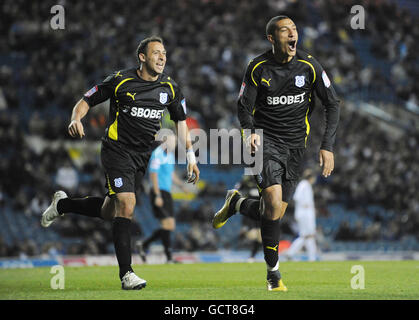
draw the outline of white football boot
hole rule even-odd
[[[46,209],[42,215],[41,221],[41,225],[46,228],[50,226],[57,217],[62,216],[58,213],[57,208],[57,204],[60,199],[63,199],[68,197],[66,193],[63,191],[58,191],[54,193],[53,199],[51,205]]]
[[[146,287],[146,280],[142,279],[135,274],[134,272],[128,271],[123,277],[121,281],[122,287],[122,289],[127,290],[140,290],[145,287]]]

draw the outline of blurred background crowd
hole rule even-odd
[[[187,101],[189,125],[207,130],[214,128],[238,128],[236,101],[245,68],[251,59],[270,47],[264,37],[266,23],[273,15],[286,14],[295,21],[299,34],[299,47],[316,57],[331,78],[341,100],[341,119],[335,148],[336,168],[329,180],[319,177],[314,187],[318,221],[318,240],[322,251],[348,249],[347,242],[357,249],[419,250],[418,145],[419,141],[418,72],[419,65],[417,56],[419,32],[418,16],[419,6],[416,1],[368,0],[272,0],[262,1],[240,0],[111,1],[58,1],[65,9],[65,30],[51,30],[51,7],[58,3],[47,1],[6,0],[1,2],[0,43],[0,141],[2,148],[0,159],[0,256],[52,254],[112,253],[110,224],[69,215],[48,230],[40,230],[39,215],[49,205],[52,193],[60,187],[73,196],[104,194],[103,175],[99,159],[99,141],[106,124],[106,103],[91,110],[84,120],[86,135],[83,141],[72,140],[66,133],[72,107],[87,90],[114,71],[135,66],[135,48],[144,37],[157,34],[164,39],[168,55],[166,70],[181,87]],[[221,234],[210,229],[211,216],[222,202],[225,190],[241,180],[240,167],[202,165],[202,183],[190,192],[190,197],[175,196],[178,224],[175,240],[176,250],[214,250],[222,248],[246,248],[246,241],[239,241],[240,218]],[[306,158],[306,167],[318,168],[317,155],[324,126],[321,102],[317,101],[311,120],[311,130]],[[141,238],[157,223],[151,215],[146,182],[139,190],[133,234]],[[352,29],[350,8],[358,3],[365,8],[365,29]],[[284,238],[292,240],[295,234],[292,202],[282,224]]]

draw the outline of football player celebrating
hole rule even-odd
[[[243,198],[237,190],[228,190],[224,206],[214,215],[213,228],[221,228],[235,212],[260,220],[263,250],[267,268],[267,287],[269,291],[287,291],[280,274],[278,263],[278,245],[280,237],[280,220],[283,216],[297,184],[302,167],[302,161],[310,129],[309,116],[313,108],[313,94],[316,94],[324,105],[326,116],[326,127],[320,149],[319,158],[323,176],[328,177],[334,169],[334,160],[333,149],[339,117],[339,103],[334,89],[325,71],[313,56],[297,49],[298,35],[295,23],[287,16],[276,16],[269,21],[266,27],[267,40],[271,43],[272,48],[252,60],[247,67],[238,100],[238,116],[242,129],[252,132],[247,140],[252,152],[260,150],[263,154],[262,172],[255,176],[261,195],[261,200]],[[256,129],[263,129],[263,137],[255,133]]]
[[[112,228],[114,245],[119,267],[119,276],[124,290],[143,289],[147,282],[135,274],[131,266],[131,246],[130,227],[136,202],[135,191],[136,176],[144,176],[152,151],[155,135],[160,128],[160,119],[166,107],[169,111],[171,119],[175,121],[179,141],[187,149],[188,169],[188,182],[196,183],[200,177],[186,122],[186,103],[180,88],[172,78],[163,72],[166,64],[166,52],[162,39],[158,37],[150,37],[141,41],[136,51],[139,67],[118,71],[109,76],[101,83],[89,90],[73,109],[68,131],[72,137],[84,137],[84,129],[81,121],[91,107],[110,99],[110,114],[105,134],[102,138],[101,159],[105,174],[106,197],[88,197],[80,199],[71,199],[62,191],[58,191],[54,194],[52,203],[43,214],[41,222],[42,226],[47,227],[65,213],[74,213],[113,221]]]

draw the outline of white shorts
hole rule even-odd
[[[299,235],[303,237],[311,235],[315,235],[316,229],[315,216],[314,212],[310,211],[305,211],[307,212],[300,212],[296,214],[296,220],[298,225]]]

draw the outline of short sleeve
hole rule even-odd
[[[109,99],[112,95],[115,89],[115,74],[112,74],[107,77],[102,83],[96,85],[90,89],[84,94],[83,99],[83,100],[87,102],[90,107],[92,107],[105,101]]]
[[[169,104],[168,109],[170,116],[171,120],[175,121],[176,122],[186,120],[186,112],[187,114],[186,107],[186,100],[181,91],[181,90],[177,89],[175,92],[175,96],[172,102]]]
[[[149,171],[152,172],[158,172],[159,168],[160,168],[161,162],[158,156],[156,151],[154,151],[151,156],[150,158],[150,162]]]

